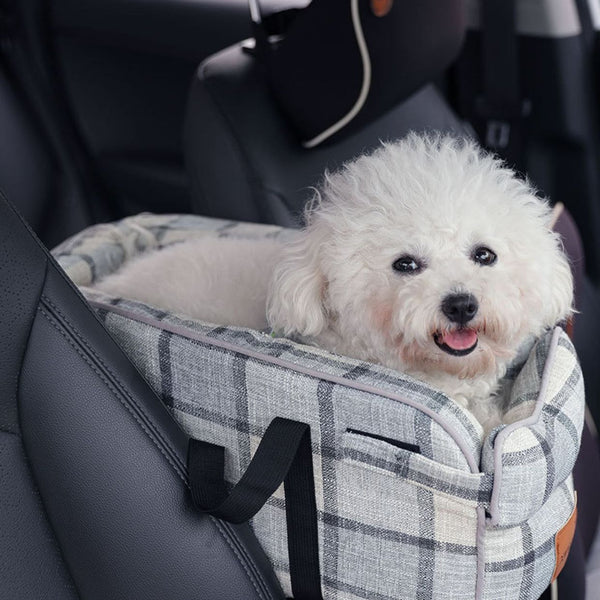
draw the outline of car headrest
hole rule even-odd
[[[309,150],[302,148],[282,112],[277,107],[257,58],[246,53],[242,43],[222,51],[204,61],[197,71],[190,88],[183,135],[186,164],[192,187],[192,211],[198,214],[234,220],[271,223],[292,227],[301,224],[304,205],[315,194],[311,187],[317,185],[326,170],[336,170],[348,161],[379,146],[381,142],[399,139],[411,131],[436,131],[468,136],[465,125],[453,112],[435,86],[426,86],[372,122],[352,134]]]
[[[327,140],[347,135],[379,117],[439,75],[457,55],[461,47],[466,26],[465,4],[463,0],[417,0],[413,1],[373,0],[313,0],[306,8],[293,11],[293,18],[280,19],[284,32],[270,30],[255,11],[256,51],[265,64],[268,80],[277,103],[305,147],[313,147]]]

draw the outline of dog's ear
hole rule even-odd
[[[325,303],[327,284],[320,257],[324,238],[324,230],[317,233],[318,227],[310,228],[299,233],[299,238],[287,247],[276,267],[270,285],[267,302],[267,319],[273,331],[280,332],[284,335],[298,334],[309,337],[316,336],[326,328],[328,319]]]

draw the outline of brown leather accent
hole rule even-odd
[[[371,0],[371,8],[374,15],[378,17],[382,17],[388,14],[391,9],[393,4],[393,0]]]
[[[555,536],[556,563],[552,578],[553,583],[562,570],[567,559],[574,536],[577,519],[577,506],[575,505],[572,513],[567,522]],[[577,497],[575,494],[575,504],[577,501]]]
[[[570,339],[573,340],[574,336],[574,317],[572,314],[567,320],[565,324],[565,330]]]

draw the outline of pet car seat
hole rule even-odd
[[[301,144],[300,125],[291,120],[296,104],[282,106],[283,96],[291,102],[297,95],[291,87],[305,56],[309,60],[309,47],[324,44],[348,57],[347,65],[356,49],[356,41],[348,28],[351,2],[312,2],[308,8],[297,12],[285,30],[286,36],[268,61],[251,42],[240,43],[210,57],[200,65],[190,87],[184,127],[184,153],[192,188],[193,213],[222,218],[295,226],[299,224],[304,206],[311,196],[310,187],[319,182],[325,168],[333,170],[360,154],[375,148],[381,141],[403,137],[411,130],[421,131],[432,130],[468,135],[470,131],[454,114],[431,81],[447,66],[459,48],[464,32],[463,3],[458,1],[409,3],[394,2],[391,12],[376,24],[383,27],[387,42],[402,44],[420,34],[426,13],[427,30],[435,31],[434,43],[416,42],[406,45],[394,60],[395,72],[384,78],[387,62],[373,59],[374,84],[360,119],[323,144],[306,150]],[[335,103],[341,98],[348,72],[324,55],[329,71],[327,78],[307,80],[302,96],[308,109],[302,120],[313,114],[322,128],[321,114],[336,113]],[[360,10],[368,22],[377,21],[367,0],[360,0]],[[335,87],[326,94],[320,86],[334,82]],[[264,21],[278,21],[270,15],[264,15]],[[325,31],[333,18],[337,26]],[[337,52],[330,58],[340,59]],[[282,90],[284,75],[286,91]]]
[[[433,598],[538,598],[558,570],[572,531],[575,500],[571,475],[583,425],[583,382],[573,347],[560,327],[541,338],[523,363],[514,366],[504,384],[511,391],[504,424],[485,439],[475,418],[444,395],[397,372],[248,329],[210,325],[95,291],[92,284],[140,253],[203,236],[238,237],[249,239],[294,237],[295,231],[276,226],[240,223],[202,217],[140,215],[117,223],[95,226],[58,247],[54,252],[68,274],[83,290],[105,324],[187,433],[202,442],[199,459],[207,470],[205,452],[225,448],[225,480],[233,483],[252,469],[251,457],[259,455],[273,423],[280,419],[310,425],[316,511],[319,552],[317,577],[325,598],[417,599],[423,591]],[[285,502],[281,491],[274,492],[252,519],[252,527],[270,559],[287,596],[293,591],[298,558],[287,551],[298,531],[284,511],[289,503],[287,484]],[[209,465],[207,473],[194,481],[205,488],[222,476]],[[268,473],[271,465],[262,453],[258,466]]]
[[[197,512],[192,505],[185,462],[188,439],[98,320],[76,289],[3,197],[0,202],[0,334],[3,340],[0,353],[0,598],[15,600],[38,598],[66,599],[149,598],[271,599],[283,597],[267,559],[247,525],[231,525]]]

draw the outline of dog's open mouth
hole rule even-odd
[[[443,332],[436,332],[433,337],[436,344],[443,351],[454,356],[465,356],[471,353],[476,348],[478,341],[478,335],[476,329],[464,328],[461,328]]]

